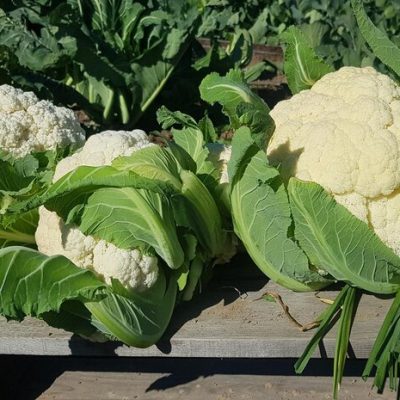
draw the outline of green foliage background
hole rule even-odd
[[[358,30],[355,18],[352,11],[350,1],[334,0],[255,0],[245,1],[211,0],[207,2],[208,11],[200,30],[203,35],[210,35],[220,31],[222,36],[226,36],[228,32],[234,32],[238,29],[249,29],[255,43],[275,45],[279,43],[279,35],[291,25],[300,25],[313,47],[317,48],[317,53],[336,67],[344,65],[362,66],[378,64],[376,59],[365,43]],[[366,11],[376,25],[387,33],[390,38],[396,43],[400,43],[400,2],[393,0],[365,0],[364,4]]]
[[[198,87],[202,79],[212,71],[225,74],[234,67],[246,68],[252,57],[253,44],[279,45],[285,40],[282,34],[292,25],[297,25],[304,35],[304,40],[335,70],[343,65],[362,66],[372,65],[382,72],[389,72],[368,47],[358,29],[349,1],[329,0],[252,0],[248,1],[228,0],[39,0],[0,0],[0,83],[9,83],[27,90],[33,90],[42,98],[48,98],[59,104],[85,111],[95,123],[94,131],[106,128],[131,128],[139,125],[147,130],[156,129],[155,112],[162,104],[173,110],[179,110],[201,119],[206,105],[199,100]],[[365,0],[364,4],[367,13],[378,28],[387,33],[394,43],[400,43],[400,2],[393,0]],[[245,70],[247,81],[257,79],[263,72],[272,70],[264,63],[260,63]],[[207,53],[196,39],[200,37],[211,38],[211,48]],[[220,39],[229,40],[227,50],[220,49],[216,43]]]

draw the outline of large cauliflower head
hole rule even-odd
[[[344,206],[357,217],[368,224],[384,242],[400,256],[400,87],[387,76],[379,73],[370,67],[364,68],[344,67],[337,71],[324,75],[311,89],[302,91],[288,100],[278,103],[270,113],[277,126],[267,150],[268,157],[272,165],[279,166],[285,180],[293,176],[303,180],[316,182],[333,195],[336,201]]]
[[[142,291],[150,287],[156,282],[158,275],[158,262],[155,256],[144,254],[138,249],[127,250],[121,249],[110,243],[83,234],[78,227],[65,223],[55,212],[51,212],[42,206],[39,210],[40,219],[36,233],[36,240],[39,251],[49,255],[62,254],[80,267],[91,269],[103,277],[106,282],[110,283],[112,278],[119,280],[125,287],[138,291]],[[143,131],[139,130],[129,131],[106,131],[90,137],[82,148],[71,156],[64,159],[57,165],[54,177],[55,181],[81,165],[92,166],[110,165],[114,159],[120,156],[127,156],[140,149],[152,145]]]
[[[0,85],[0,149],[17,158],[23,157],[32,152],[40,152],[48,150],[54,150],[58,147],[65,147],[69,145],[77,147],[83,144],[85,137],[84,132],[74,114],[72,110],[62,107],[58,107],[49,101],[39,100],[33,92],[26,92],[8,85]]]

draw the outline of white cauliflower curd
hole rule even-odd
[[[229,183],[229,178],[228,174],[227,165],[231,157],[231,145],[226,145],[219,143],[208,143],[207,146],[209,153],[208,160],[212,162],[219,172],[219,183],[222,184]]]
[[[71,145],[78,147],[83,144],[85,137],[84,132],[74,114],[73,111],[63,107],[57,107],[49,101],[39,100],[33,92],[26,92],[8,85],[0,85],[0,149],[16,158],[23,157],[32,152],[40,152],[48,150],[54,150],[58,147],[64,147]]]
[[[385,243],[400,256],[400,88],[393,80],[370,67],[364,68],[344,67],[337,71],[324,75],[311,89],[301,91],[290,99],[277,104],[271,113],[276,125],[276,129],[271,139],[267,153],[271,163],[279,167],[285,180],[292,176],[307,181],[314,181],[334,196],[335,200],[344,206],[357,217],[368,224]]]
[[[67,225],[55,212],[51,212],[42,206],[39,210],[40,219],[36,233],[36,240],[39,251],[49,255],[62,254],[80,267],[91,269],[103,277],[106,282],[110,283],[112,278],[119,280],[125,287],[138,291],[142,291],[150,287],[156,282],[158,275],[158,263],[157,258],[151,255],[142,254],[138,249],[127,250],[118,248],[113,244],[83,234],[77,226]],[[82,148],[71,156],[61,160],[56,169],[54,177],[54,182],[80,165],[95,166],[110,165],[114,159],[120,156],[127,156],[140,149],[152,145],[143,131],[139,130],[132,131],[106,131],[90,137]]]

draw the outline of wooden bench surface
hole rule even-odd
[[[157,400],[177,400],[181,399],[202,400],[287,400],[291,399],[324,400],[332,399],[332,385],[330,377],[310,377],[242,375],[215,375],[200,377],[192,381],[186,381],[160,389],[152,388],[157,382],[171,380],[168,374],[153,374],[149,373],[131,374],[121,373],[77,372],[67,371],[56,379],[52,386],[40,396],[38,400],[74,400],[78,399],[93,400],[126,399]],[[378,395],[368,384],[359,378],[345,377],[342,383],[339,400],[392,400],[396,399],[396,394],[387,390],[382,395]]]
[[[102,343],[93,343],[64,331],[48,327],[44,322],[27,318],[23,323],[0,321],[0,354],[108,356],[131,356],[210,357],[255,358],[282,358],[299,357],[314,331],[302,332],[292,324],[277,303],[257,299],[266,291],[277,292],[289,307],[292,314],[298,321],[304,324],[313,321],[326,306],[314,293],[293,293],[268,281],[265,277],[254,269],[246,259],[241,259],[232,267],[222,267],[212,285],[191,302],[180,305],[176,310],[169,329],[158,345],[145,349],[130,348],[114,342]],[[391,299],[379,299],[373,296],[363,294],[352,331],[350,357],[367,358],[375,337],[391,302]],[[334,331],[327,336],[319,350],[315,353],[315,357],[332,357],[335,343]],[[321,298],[333,299],[338,291],[329,290],[318,293]]]

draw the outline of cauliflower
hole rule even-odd
[[[227,164],[230,159],[231,155],[231,145],[226,145],[219,143],[208,143],[207,146],[209,153],[208,160],[212,162],[214,166],[218,169],[220,175],[219,184],[229,183],[229,179],[228,175]]]
[[[66,108],[56,106],[49,101],[39,100],[33,92],[26,92],[8,85],[0,85],[0,149],[17,158],[23,157],[32,152],[39,152],[49,150],[54,150],[58,147],[65,147],[68,145],[74,145],[77,147],[83,144],[85,137],[84,132],[81,127],[73,112]]]
[[[94,135],[89,138],[84,146],[71,156],[63,159],[58,163],[53,180],[56,181],[71,171],[82,165],[91,166],[96,166],[111,165],[112,161],[118,157],[123,156],[129,156],[135,151],[145,147],[152,146],[145,132],[140,130],[132,131],[105,131],[99,134]]]
[[[227,165],[231,157],[231,153],[232,149],[231,146],[219,143],[207,143],[207,149],[209,150],[208,161],[210,160],[219,173],[219,184],[221,189],[227,186],[229,182],[229,178],[228,174]],[[241,245],[239,239],[233,231],[226,231],[226,238],[223,253],[219,255],[216,264],[222,264],[229,263],[232,259],[239,251],[241,249]],[[223,203],[229,215],[230,215],[229,195],[227,195],[222,189],[219,200]]]
[[[138,291],[142,291],[150,287],[156,282],[158,275],[158,259],[151,255],[142,254],[138,249],[127,250],[118,248],[113,244],[83,234],[78,227],[66,224],[55,212],[51,212],[42,206],[39,210],[40,219],[36,233],[36,240],[39,251],[49,255],[61,254],[68,258],[79,267],[91,269],[103,277],[106,283],[111,283],[111,278],[118,279],[125,287]],[[152,146],[144,132],[140,130],[128,131],[106,131],[90,137],[84,146],[73,155],[62,160],[57,166],[54,177],[54,182],[80,165],[95,166],[110,165],[115,158],[129,155],[143,147]]]
[[[368,224],[375,232],[396,254],[400,255],[400,87],[387,76],[379,73],[370,67],[364,68],[344,67],[337,71],[326,75],[309,90],[302,91],[288,100],[278,103],[270,113],[277,126],[267,150],[268,158],[272,164],[279,167],[285,180],[292,176],[307,181],[313,181],[319,184],[333,196],[337,202],[344,206],[357,217]]]

